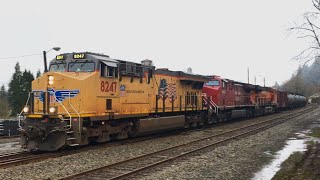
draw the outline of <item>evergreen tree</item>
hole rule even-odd
[[[277,81],[276,83],[275,81],[275,85],[272,87],[275,88],[276,90],[280,90],[280,86]]]
[[[22,110],[24,102],[21,97],[21,86],[22,72],[21,72],[19,63],[17,62],[15,66],[15,71],[9,84],[8,94],[9,96],[9,103],[12,110],[12,111],[11,115],[14,116],[19,113]]]
[[[1,100],[7,98],[7,93],[4,85],[2,85],[0,91],[0,98]]]
[[[36,74],[36,78],[39,78],[42,74],[40,70],[38,70]]]
[[[29,92],[31,92],[31,83],[34,79],[34,78],[31,72],[26,70],[23,73],[21,72],[19,63],[17,63],[15,67],[15,71],[9,84],[8,97],[9,95],[9,102],[12,112],[11,110],[11,115],[14,116],[20,113],[26,103],[28,98]]]
[[[34,77],[30,71],[25,70],[22,75],[21,80],[21,89],[20,94],[21,92],[20,98],[24,100],[24,104],[25,104],[28,98],[29,94],[30,91],[31,93],[31,83],[34,79]]]
[[[9,109],[8,99],[6,90],[4,85],[2,85],[0,91],[0,117],[4,118],[8,117]]]

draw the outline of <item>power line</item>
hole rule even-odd
[[[26,57],[35,56],[39,56],[43,54],[28,54],[30,55],[26,55],[11,57],[6,57],[0,58],[1,59],[16,59]]]

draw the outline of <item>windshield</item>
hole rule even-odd
[[[219,86],[220,84],[221,83],[217,80],[211,80],[213,81],[210,81],[204,85],[208,86]]]
[[[70,64],[69,62],[69,67],[68,71],[71,72],[93,72],[95,69],[95,63],[93,62],[71,62]]]
[[[58,63],[56,64],[51,64],[49,70],[52,72],[64,72],[65,71],[65,67],[66,65],[62,63]]]

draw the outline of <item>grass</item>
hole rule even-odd
[[[309,135],[316,138],[320,138],[320,128],[314,128],[313,130],[312,128],[312,133]]]
[[[307,159],[310,155],[311,151],[317,144],[313,141],[309,141],[308,143],[307,141],[307,151],[305,152],[296,152],[291,155],[286,161],[281,164],[281,168],[272,179],[275,180],[280,180],[299,179],[303,180],[306,179],[313,179],[314,173],[314,167],[306,164]]]
[[[303,161],[305,154],[301,152],[296,152],[292,154],[286,161],[281,164],[281,168],[276,174],[273,178],[273,180],[284,180],[291,179],[296,176],[296,171],[299,164],[299,163]]]

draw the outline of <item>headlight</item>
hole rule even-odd
[[[49,82],[48,83],[49,85],[53,85],[54,83],[54,76],[49,76],[48,78]]]
[[[56,107],[51,107],[50,106],[49,111],[51,114],[56,113],[57,109]]]
[[[28,106],[25,106],[23,109],[24,114],[25,113],[28,113],[30,109]]]

